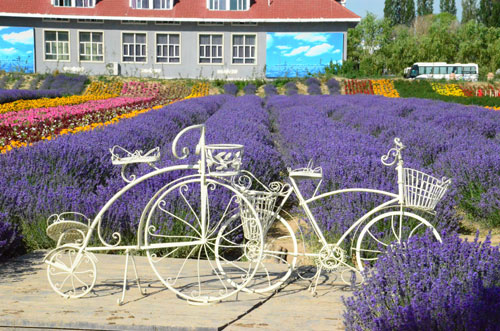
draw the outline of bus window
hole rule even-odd
[[[447,72],[447,68],[444,66],[440,66],[439,69],[439,74],[446,74]]]
[[[455,73],[459,74],[463,74],[463,67],[459,66],[457,68],[457,72]]]
[[[476,74],[477,72],[476,73],[476,68],[472,66],[470,67],[469,68],[469,73],[472,74]]]
[[[424,74],[432,74],[432,67],[426,66],[428,67],[424,67]]]
[[[450,74],[454,72],[454,67],[450,66],[448,66],[447,69],[447,74]]]
[[[464,74],[471,74],[474,72],[472,72],[474,68],[472,67],[466,66],[468,67],[464,67]]]

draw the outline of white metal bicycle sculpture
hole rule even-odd
[[[310,167],[289,171],[289,183],[273,182],[266,187],[250,173],[240,169],[244,146],[235,144],[205,144],[205,125],[196,125],[183,129],[172,142],[172,153],[178,159],[186,159],[191,151],[185,147],[178,155],[177,144],[188,131],[200,130],[196,153],[199,157],[196,163],[159,168],[153,164],[161,158],[158,147],[144,154],[140,151],[131,153],[118,146],[111,148],[112,164],[123,166],[121,176],[127,184],[106,203],[92,220],[81,214],[72,212],[52,215],[48,220],[47,235],[57,241],[57,247],[45,256],[48,280],[55,292],[66,298],[77,298],[88,294],[94,286],[97,278],[96,257],[92,252],[125,251],[126,258],[122,294],[118,304],[123,303],[127,282],[128,262],[131,258],[138,287],[142,291],[133,255],[137,251],[144,251],[151,266],[161,283],[182,298],[193,304],[206,304],[220,301],[242,290],[259,293],[275,290],[289,278],[299,257],[313,258],[318,270],[311,279],[311,289],[314,293],[322,270],[334,270],[360,272],[368,261],[373,261],[391,242],[402,242],[424,228],[430,229],[438,241],[442,240],[434,227],[423,217],[411,212],[409,208],[431,213],[447,190],[450,180],[439,180],[416,170],[404,168],[401,151],[404,147],[397,138],[396,145],[381,160],[387,166],[396,165],[399,193],[367,189],[345,189],[316,195],[322,180],[322,169]],[[386,195],[392,199],[371,210],[353,224],[336,243],[328,243],[308,205],[313,202],[346,192],[366,192]],[[102,223],[116,201],[132,189],[152,178],[167,181],[148,201],[140,216],[134,245],[122,245],[121,233],[108,233]],[[294,192],[314,233],[319,241],[319,249],[313,252],[299,251],[295,232],[291,225],[280,215],[286,202]],[[297,183],[303,180],[320,180],[311,198],[305,200]],[[154,170],[142,176],[127,175],[127,168],[140,163],[149,164]],[[340,247],[350,233],[354,239],[350,254],[355,256],[355,263],[349,265],[348,253]],[[376,237],[380,226],[391,230],[382,237]],[[280,228],[280,235],[270,235],[271,228]],[[353,282],[341,276],[347,284]],[[167,179],[174,174],[177,179]],[[279,261],[278,269],[273,261]]]

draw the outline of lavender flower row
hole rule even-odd
[[[39,89],[61,90],[62,93],[65,94],[73,95],[81,93],[87,80],[87,76],[81,75],[67,75],[62,74],[55,76],[47,76]]]
[[[353,297],[345,299],[344,324],[348,330],[497,330],[500,323],[500,264],[500,251],[498,247],[491,247],[489,241],[482,244],[476,242],[464,242],[455,235],[444,239],[442,244],[428,237],[413,238],[403,247],[389,247],[387,254],[381,256],[363,286],[354,292]]]
[[[323,96],[297,96],[290,98],[277,96],[270,99],[267,105],[275,118],[279,133],[279,142],[287,164],[293,168],[305,166],[309,160],[314,160],[316,165],[323,167],[324,181],[322,188],[324,192],[341,188],[357,187],[378,189],[397,193],[395,169],[381,165],[380,159],[393,145],[392,140],[380,141],[375,137],[359,131],[341,121],[335,121],[330,118],[331,110],[339,102],[334,98]],[[319,204],[313,207],[321,227],[335,237],[347,230],[352,223],[377,204],[387,201],[387,197],[363,193],[351,193],[340,196],[325,204]],[[440,223],[436,225],[442,229],[456,222],[452,200],[439,205],[438,212]],[[407,164],[421,170],[427,170],[422,167],[418,158],[409,157],[405,154]],[[312,193],[312,183],[303,183],[305,192]],[[397,136],[393,131],[392,139]]]
[[[0,104],[14,101],[22,99],[29,100],[27,99],[49,98],[53,98],[62,96],[62,90],[17,90],[0,90]]]

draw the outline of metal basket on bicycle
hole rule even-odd
[[[417,170],[409,168],[403,168],[404,196],[405,206],[412,207],[426,211],[433,211],[437,204],[442,198],[446,192],[452,180],[444,178],[440,180],[436,178]]]
[[[243,195],[250,203],[255,210],[265,238],[283,205],[285,199],[282,199],[291,192],[291,187],[287,184],[279,182],[274,182],[267,186],[258,181],[253,174],[246,171],[242,171],[243,175],[240,179],[238,184],[233,184],[240,189]],[[240,207],[240,216],[242,221],[243,233],[246,240],[254,240],[258,239],[259,235],[258,227],[253,213],[247,204],[239,203]],[[252,177],[262,190],[252,190],[248,188],[252,185]],[[242,177],[246,180],[246,184],[242,184]],[[281,205],[277,203],[281,201]]]
[[[205,151],[208,174],[219,177],[230,176],[234,176],[239,173],[242,161],[242,157],[244,146],[239,144],[212,144],[210,145],[205,145],[204,148]]]

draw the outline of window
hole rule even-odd
[[[104,23],[104,20],[96,19],[78,19],[77,22],[80,23],[89,23],[100,24]]]
[[[207,0],[208,8],[211,10],[233,10],[237,11],[248,10],[249,6],[249,0]]]
[[[122,19],[121,24],[135,24],[146,25],[149,23],[146,21],[141,21],[127,20],[123,20]]]
[[[156,63],[180,63],[180,34],[157,34],[156,39]]]
[[[466,66],[468,67],[464,67],[464,72],[462,73],[467,74],[476,74],[476,70],[475,67],[471,66]]]
[[[463,67],[462,66],[458,66],[457,68],[457,72],[455,73],[459,74],[463,74]]]
[[[45,60],[52,60],[59,61],[57,60],[65,61],[69,61],[70,57],[69,48],[69,31],[44,31],[45,47]]]
[[[432,68],[434,67],[427,66],[425,67],[423,67],[423,72],[421,73],[426,74],[432,74]]]
[[[69,19],[61,18],[42,18],[42,21],[45,22],[54,22],[65,23],[69,23],[70,21]]]
[[[146,51],[147,47],[146,40],[146,33],[123,33],[122,37],[123,53],[123,62],[146,62]]]
[[[130,7],[136,9],[172,9],[172,6],[173,0],[130,0]]]
[[[234,26],[256,26],[259,24],[256,22],[232,22],[231,25]]]
[[[222,64],[223,62],[222,48],[223,48],[223,34],[212,34],[214,35],[206,34],[199,34],[199,64],[214,64],[218,63]]]
[[[256,61],[255,57],[256,35],[232,35],[232,64],[255,64]]]
[[[95,7],[95,0],[53,0],[53,5],[57,7],[77,7],[88,8]]]
[[[454,67],[450,66],[448,66],[447,69],[447,74],[449,74],[453,73],[453,71]]]
[[[101,62],[104,60],[103,49],[103,32],[79,32],[79,61],[92,61]]]
[[[197,24],[200,26],[224,26],[224,22],[216,22],[212,21],[209,21],[205,22],[198,22]]]
[[[439,74],[446,74],[447,72],[447,67],[444,66],[440,66],[439,69]]]
[[[156,21],[155,24],[158,25],[181,25],[181,22],[175,21]]]

